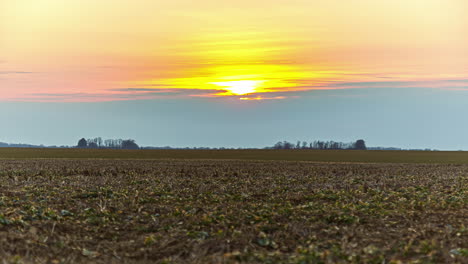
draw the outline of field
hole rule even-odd
[[[159,151],[137,152],[88,152],[77,150],[52,150],[0,150],[0,173],[0,259],[7,263],[412,263],[468,263],[468,165],[461,164],[386,163],[344,163],[369,157],[372,162],[384,155],[394,155],[393,163],[402,158],[393,153],[377,152],[343,152],[333,156],[329,151],[320,162],[300,161],[276,161],[287,152],[268,152],[266,156],[260,156],[261,151],[246,152],[237,160],[216,160],[211,158],[229,158],[234,152],[208,151],[197,160],[195,154]],[[420,153],[408,153],[414,157],[413,162],[422,162],[440,152]],[[461,161],[464,154],[454,153],[452,157],[445,157],[445,163],[452,159]],[[295,153],[296,157],[306,157],[305,152]],[[172,159],[178,154],[188,159]],[[29,159],[34,152],[39,159]],[[239,160],[250,155],[252,160]],[[332,159],[341,162],[323,163]],[[154,159],[156,154],[165,159]],[[356,160],[349,159],[352,155],[357,156]]]
[[[456,151],[368,151],[346,150],[116,150],[100,149],[96,150],[86,149],[46,149],[14,148],[0,148],[0,159],[36,159],[40,158],[45,159],[207,159],[211,160],[216,159],[266,160],[293,161],[339,162],[394,163],[434,163],[457,164],[468,164],[468,152]]]

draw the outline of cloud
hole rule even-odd
[[[124,92],[151,92],[155,91],[155,89],[149,88],[118,88],[114,89],[110,89],[109,91]]]
[[[291,88],[276,88],[266,91],[243,95],[232,95],[226,96],[226,91],[209,89],[202,89],[164,88],[164,86],[154,86],[159,88],[138,87],[116,88],[104,90],[93,93],[86,92],[70,93],[36,93],[26,94],[22,97],[9,99],[11,100],[22,101],[68,102],[85,102],[147,100],[158,99],[178,99],[194,97],[211,98],[229,98],[239,100],[251,101],[287,99],[313,95],[319,91],[336,90],[334,94],[338,96],[341,94],[340,90],[390,89],[402,89],[406,88],[419,89],[435,89],[449,91],[468,91],[468,79],[442,79],[438,80],[410,81],[370,81],[364,82],[360,81],[352,82],[326,82],[307,85],[307,81],[297,82],[298,86]]]
[[[415,82],[405,81],[384,81],[378,82],[380,81],[375,81],[373,82],[345,82],[332,84],[329,86],[334,87],[340,87],[367,88],[381,88],[386,87],[384,88],[394,87],[398,87],[409,86],[414,85]]]
[[[21,74],[34,74],[34,72],[24,71],[0,71],[0,74],[3,75]]]
[[[444,80],[447,82],[463,83],[468,83],[468,79],[453,79],[449,80]]]
[[[0,71],[0,79],[2,79],[4,80],[8,78],[18,78],[18,75],[25,75],[34,74],[34,72],[22,71]],[[14,77],[15,76],[17,77]]]
[[[34,93],[28,94],[20,98],[16,98],[16,100],[23,101],[35,101],[58,102],[87,102],[110,101],[139,100],[145,100],[167,98],[181,98],[195,96],[208,96],[211,94],[218,93],[220,90],[207,90],[185,89],[162,89],[140,88],[117,88],[95,93]]]
[[[107,91],[114,92],[118,92],[122,94],[141,95],[149,94],[162,95],[194,95],[192,96],[199,95],[208,95],[221,92],[219,91],[221,90],[201,89],[179,88],[162,88],[164,89],[156,88],[119,88],[115,89],[111,89]]]
[[[416,88],[452,90],[454,89],[467,88],[468,79],[441,79],[437,80],[428,80],[406,81],[383,81],[361,82],[348,82],[334,83],[329,85],[329,87],[334,87],[340,89],[350,89],[389,88]]]
[[[256,96],[252,97],[241,97],[238,99],[245,101],[253,101],[270,100],[280,100],[285,99],[288,97],[282,96],[267,97],[259,96]]]

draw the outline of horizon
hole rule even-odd
[[[127,0],[78,1],[42,0],[7,0],[0,3],[0,90],[0,141],[9,143],[22,142],[35,145],[73,145],[81,137],[131,138],[143,146],[258,148],[270,146],[279,141],[296,141],[331,140],[347,143],[363,137],[369,146],[393,147],[407,149],[468,150],[468,123],[464,121],[468,112],[468,19],[462,12],[468,8],[468,2],[461,0],[384,0],[380,1],[362,0],[344,3],[338,0],[249,1],[243,0],[225,4],[211,0],[194,1],[184,0],[165,1]]]
[[[272,145],[260,147],[254,147],[250,146],[238,147],[212,146],[213,147],[201,146],[179,146],[161,145],[157,146],[151,145],[141,145],[135,140],[131,138],[117,139],[111,139],[99,137],[93,137],[91,138],[80,138],[77,142],[77,144],[64,144],[60,145],[54,144],[50,145],[42,144],[30,144],[26,142],[6,142],[0,141],[0,148],[71,148],[94,149],[127,149],[120,146],[107,146],[104,142],[108,140],[113,141],[130,141],[136,143],[138,148],[136,149],[145,149],[149,150],[154,149],[172,149],[176,150],[180,149],[217,150],[264,150],[268,149],[275,150],[364,150],[362,149],[357,149],[353,146],[359,141],[364,141],[365,150],[379,150],[402,151],[467,151],[465,150],[443,150],[427,148],[403,148],[392,146],[369,146],[363,138],[355,141],[346,142],[331,140],[317,140],[307,141],[303,140],[289,141],[285,140],[279,141]],[[335,143],[342,144],[338,147],[331,147],[319,148],[315,143]],[[85,140],[88,145],[91,142],[98,142],[95,140],[101,140],[101,145],[90,146],[84,147],[80,146],[80,141]],[[276,148],[276,144],[286,144],[290,144],[291,148],[284,147]],[[300,143],[300,147],[296,146]],[[311,146],[314,142],[314,147]]]

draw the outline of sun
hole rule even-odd
[[[236,81],[216,82],[212,82],[212,84],[214,84],[224,88],[226,90],[231,94],[234,95],[244,95],[248,94],[255,93],[260,84],[264,82],[262,81],[250,80],[240,80]]]

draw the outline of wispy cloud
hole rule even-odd
[[[334,87],[344,89],[357,89],[362,88],[367,89],[372,88],[376,89],[377,88],[423,88],[438,89],[449,90],[461,88],[468,88],[468,79],[438,79],[440,80],[406,81],[383,81],[361,82],[345,82],[330,84],[329,87]]]
[[[140,88],[116,88],[97,93],[31,93],[19,98],[14,99],[20,101],[35,101],[58,102],[88,102],[111,101],[138,100],[145,100],[165,98],[181,98],[193,96],[206,96],[218,92],[217,90],[204,90],[182,89],[162,89]]]
[[[0,74],[3,75],[8,75],[12,74],[10,75],[17,74],[32,74],[35,72],[23,71],[0,71]]]
[[[447,82],[462,83],[468,83],[468,79],[454,79],[450,80],[444,80]]]
[[[256,96],[252,97],[241,97],[238,99],[245,101],[253,101],[270,100],[279,100],[288,98],[284,96],[267,97],[259,96]]]
[[[152,88],[117,88],[115,89],[111,89],[108,91],[123,92],[153,92],[156,90]]]
[[[468,79],[442,79],[438,80],[418,81],[392,81],[338,82],[328,82],[307,84],[307,81],[300,82],[294,89],[287,88],[283,89],[279,88],[272,90],[242,95],[230,95],[229,98],[246,101],[277,100],[288,99],[305,96],[309,96],[314,92],[330,90],[335,90],[338,92],[342,90],[387,89],[402,89],[406,88],[421,89],[436,89],[450,91],[468,91]],[[10,99],[8,100],[23,101],[64,102],[88,102],[138,100],[165,99],[171,99],[196,97],[209,98],[226,98],[226,91],[222,90],[204,89],[164,88],[160,85],[152,85],[159,88],[138,87],[116,88],[104,90],[94,93],[79,92],[61,93],[30,93],[20,97]]]

